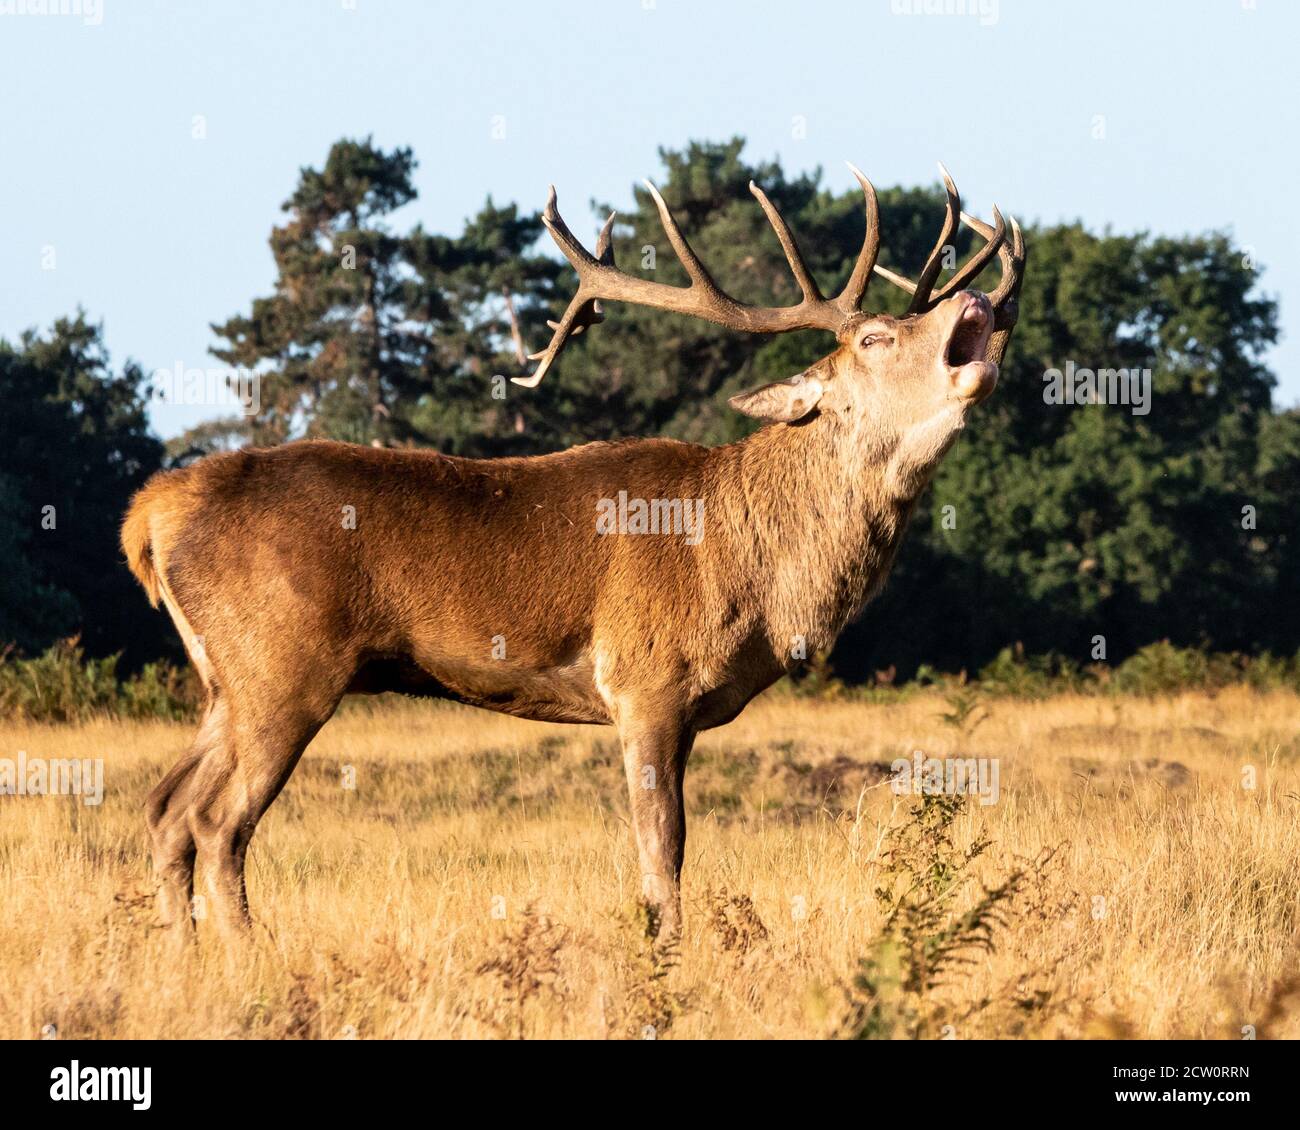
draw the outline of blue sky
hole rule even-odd
[[[937,158],[952,170],[970,207],[985,212],[993,201],[1024,220],[1083,220],[1090,228],[1185,233],[1227,227],[1260,263],[1262,289],[1280,299],[1284,340],[1268,359],[1280,379],[1279,404],[1300,403],[1300,279],[1294,185],[1300,181],[1295,46],[1300,40],[1300,4],[1274,0],[1115,1],[963,0],[914,0],[709,2],[694,0],[416,3],[412,0],[227,0],[217,3],[103,0],[98,23],[93,0],[47,0],[92,6],[86,15],[0,14],[0,135],[6,160],[0,183],[0,334],[8,338],[81,306],[104,325],[115,364],[132,356],[147,368],[211,365],[209,324],[245,309],[274,279],[266,237],[303,164],[319,164],[336,138],[372,134],[380,145],[414,147],[420,195],[396,220],[453,232],[489,196],[540,208],[553,181],[573,222],[589,198],[628,202],[632,182],[658,173],[657,146],[746,135],[752,157],[778,156],[789,171],[821,166],[840,189],[853,184],[842,161],[854,160],[879,184],[934,182]],[[193,423],[203,410],[159,407],[153,422],[166,435]],[[206,139],[192,137],[195,115],[206,119]],[[0,0],[4,11],[34,0]]]

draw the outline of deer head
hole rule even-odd
[[[691,282],[686,288],[631,277],[616,268],[612,242],[613,213],[601,229],[594,258],[575,238],[559,214],[553,185],[542,221],[578,275],[579,287],[544,350],[529,358],[541,362],[531,376],[513,378],[519,384],[534,388],[553,364],[568,340],[603,320],[602,300],[624,301],[696,317],[749,333],[780,333],[806,329],[830,330],[839,340],[839,348],[801,374],[731,398],[733,408],[766,421],[793,424],[817,414],[835,415],[856,424],[878,450],[891,452],[894,485],[906,494],[931,470],[963,426],[967,409],[991,393],[1015,321],[1025,255],[1021,231],[1013,219],[1009,227],[995,206],[991,226],[962,212],[956,185],[941,164],[947,203],[943,228],[915,283],[876,265],[880,236],[877,197],[871,184],[856,167],[849,165],[864,194],[867,231],[850,277],[838,295],[828,299],[819,290],[783,217],[756,183],[749,186],[776,233],[803,298],[796,305],[780,308],[757,308],[735,300],[720,289],[691,248],[654,184],[646,182],[672,246]],[[872,271],[911,294],[908,310],[901,319],[860,309]],[[984,238],[984,245],[937,290],[945,255],[962,221]],[[989,296],[966,289],[996,256],[1001,261],[1002,279]]]

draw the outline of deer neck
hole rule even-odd
[[[896,445],[864,424],[839,415],[820,414],[802,424],[768,426],[732,447],[732,472],[723,479],[725,497],[720,508],[731,519],[725,524],[732,551],[750,566],[742,575],[760,578],[757,594],[770,638],[779,655],[803,642],[809,655],[832,644],[845,624],[883,587],[916,499],[890,488]]]

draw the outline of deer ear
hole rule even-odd
[[[768,421],[790,423],[804,418],[816,408],[824,392],[824,387],[820,379],[807,373],[801,373],[786,380],[777,382],[731,397],[728,402],[735,409],[749,416]]]

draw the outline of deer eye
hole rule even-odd
[[[892,340],[887,334],[879,332],[873,332],[865,335],[861,338],[859,343],[861,348],[868,348],[875,345],[888,342]]]

